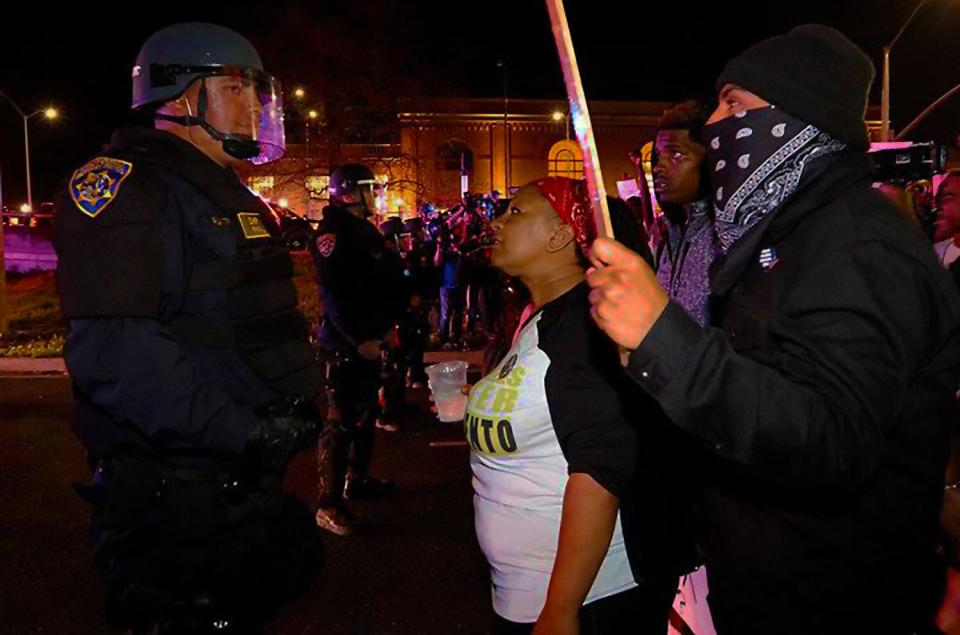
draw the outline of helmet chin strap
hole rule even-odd
[[[361,205],[364,211],[364,214],[368,217],[375,215],[375,211],[370,209],[362,192],[360,194],[360,201],[359,205]]]
[[[208,100],[205,80],[201,80],[200,90],[198,97],[198,112],[196,116],[190,114],[180,117],[158,113],[154,115],[155,119],[176,123],[186,127],[199,126],[208,133],[210,137],[220,142],[225,152],[236,159],[245,160],[253,158],[260,154],[260,146],[257,141],[237,135],[222,132],[213,127],[205,118]],[[190,107],[188,101],[187,106],[189,114]]]
[[[363,215],[367,218],[375,214],[371,211],[367,205],[361,194],[361,199],[357,202],[344,204],[344,207],[349,210],[356,208],[362,211]]]
[[[341,205],[348,210],[352,210],[354,208],[360,209],[365,217],[369,217],[375,215],[375,211],[371,210],[367,204],[366,200],[363,195],[362,191],[357,190],[359,201],[348,203],[344,201],[341,202]]]

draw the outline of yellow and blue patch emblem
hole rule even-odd
[[[80,211],[94,218],[102,211],[115,199],[121,185],[131,172],[134,167],[131,163],[108,157],[97,157],[75,171],[71,177],[69,187],[71,198]]]

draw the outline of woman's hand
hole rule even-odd
[[[532,635],[579,635],[580,629],[578,611],[568,612],[553,611],[546,607],[540,615],[532,632]]]

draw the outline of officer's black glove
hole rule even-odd
[[[309,447],[316,442],[319,431],[318,421],[294,415],[262,416],[245,444],[245,452],[252,462],[263,468],[280,471],[284,470],[291,459],[300,451]]]

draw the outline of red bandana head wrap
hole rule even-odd
[[[561,177],[548,177],[534,182],[543,195],[549,202],[563,222],[574,229],[576,241],[584,254],[588,254],[590,246],[596,236],[591,204],[585,181]]]

